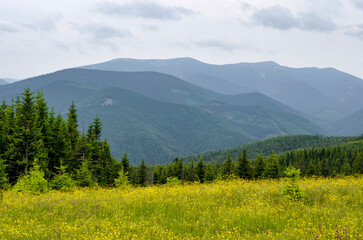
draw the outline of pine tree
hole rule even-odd
[[[280,174],[280,169],[279,162],[277,154],[275,154],[272,152],[267,160],[266,169],[265,167],[264,177],[267,178],[278,178]]]
[[[203,183],[205,179],[204,180],[205,176],[205,165],[203,161],[203,157],[201,156],[197,164],[196,169],[196,173],[201,183]]]
[[[79,152],[79,145],[80,135],[77,129],[78,125],[78,117],[76,109],[73,100],[72,103],[68,111],[67,126],[67,134],[66,138],[68,142],[67,143],[68,148],[67,155],[65,163],[67,170],[71,173],[75,173],[81,164],[79,160],[81,156]]]
[[[352,173],[355,174],[363,174],[363,152],[360,152],[355,159],[352,165]]]
[[[237,175],[241,178],[246,179],[250,179],[251,177],[251,168],[250,163],[247,157],[247,153],[245,148],[242,155],[242,157],[240,153],[238,159],[237,171]]]
[[[89,168],[89,164],[87,159],[83,156],[81,160],[82,162],[81,166],[77,171],[76,175],[77,185],[83,187],[92,187],[97,185],[95,180],[93,178],[92,173]]]
[[[213,164],[209,163],[208,163],[206,168],[205,175],[205,180],[206,182],[210,182],[214,180],[215,178],[214,170],[213,168]]]
[[[3,189],[7,189],[9,186],[9,182],[6,169],[7,167],[5,160],[3,160],[0,156],[0,193]]]
[[[260,154],[259,154],[256,159],[254,173],[254,177],[255,179],[259,179],[263,177],[263,174],[265,170],[265,162],[263,156]]]
[[[225,178],[226,178],[230,177],[233,173],[232,165],[232,161],[231,158],[230,153],[229,153],[226,160],[225,161],[223,165],[222,173],[222,177]]]
[[[315,164],[314,166],[312,159],[309,163],[308,168],[307,166],[306,174],[307,176],[311,176],[316,175],[316,171]]]
[[[139,165],[138,174],[138,184],[142,185],[143,186],[145,185],[147,178],[146,166],[145,165],[144,159],[143,158],[140,167]]]
[[[127,155],[125,152],[124,155],[121,160],[121,165],[124,172],[124,174],[128,175],[127,174],[129,173],[129,168],[130,166],[128,157],[127,159]]]
[[[124,172],[124,170],[121,165],[121,168],[118,174],[119,174],[118,178],[114,179],[114,183],[117,188],[127,188],[131,186],[130,181],[129,183],[128,177]]]
[[[16,114],[14,126],[14,132],[10,139],[10,143],[13,146],[15,151],[12,152],[12,158],[15,159],[20,168],[19,169],[20,173],[19,175],[23,172],[28,172],[29,168],[31,167],[35,157],[42,159],[46,157],[44,153],[45,152],[43,142],[41,138],[40,130],[36,123],[35,98],[28,87],[23,93],[20,100],[18,97],[17,101]]]

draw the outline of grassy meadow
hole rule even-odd
[[[73,192],[63,192],[55,191],[41,195],[20,194],[7,190],[0,201],[0,239],[337,239],[363,239],[363,176],[338,179],[300,179],[300,185],[306,196],[305,200],[298,202],[288,201],[282,194],[282,187],[286,184],[284,180],[270,180],[248,181],[239,180],[223,181],[207,184],[187,184],[170,187],[166,186],[154,186],[142,188],[114,189],[80,189]]]

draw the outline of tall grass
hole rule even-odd
[[[272,180],[248,181],[237,180],[207,184],[197,184],[169,187],[163,186],[123,189],[82,189],[66,193],[56,191],[41,195],[20,194],[9,191],[5,192],[0,207],[0,239],[7,239],[324,239],[363,239],[363,225],[362,221],[363,211],[363,176],[354,178],[350,177],[342,179],[302,179],[299,184],[307,196],[303,201],[291,202],[281,194],[285,181]]]

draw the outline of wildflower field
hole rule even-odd
[[[338,179],[300,179],[300,185],[305,194],[305,199],[296,202],[287,200],[282,193],[285,180],[270,180],[248,181],[239,180],[223,181],[207,184],[187,184],[170,187],[166,186],[157,186],[121,189],[81,189],[70,192],[55,191],[40,195],[21,194],[10,191],[4,192],[0,205],[0,239],[363,239],[363,176]]]

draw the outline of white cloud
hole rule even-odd
[[[105,2],[99,3],[97,6],[97,10],[103,14],[121,16],[121,17],[128,16],[138,17],[147,19],[168,20],[179,20],[185,15],[189,15],[194,14],[192,10],[181,7],[174,7],[164,6],[159,4],[155,2],[145,1],[132,1],[134,2],[124,4]]]

